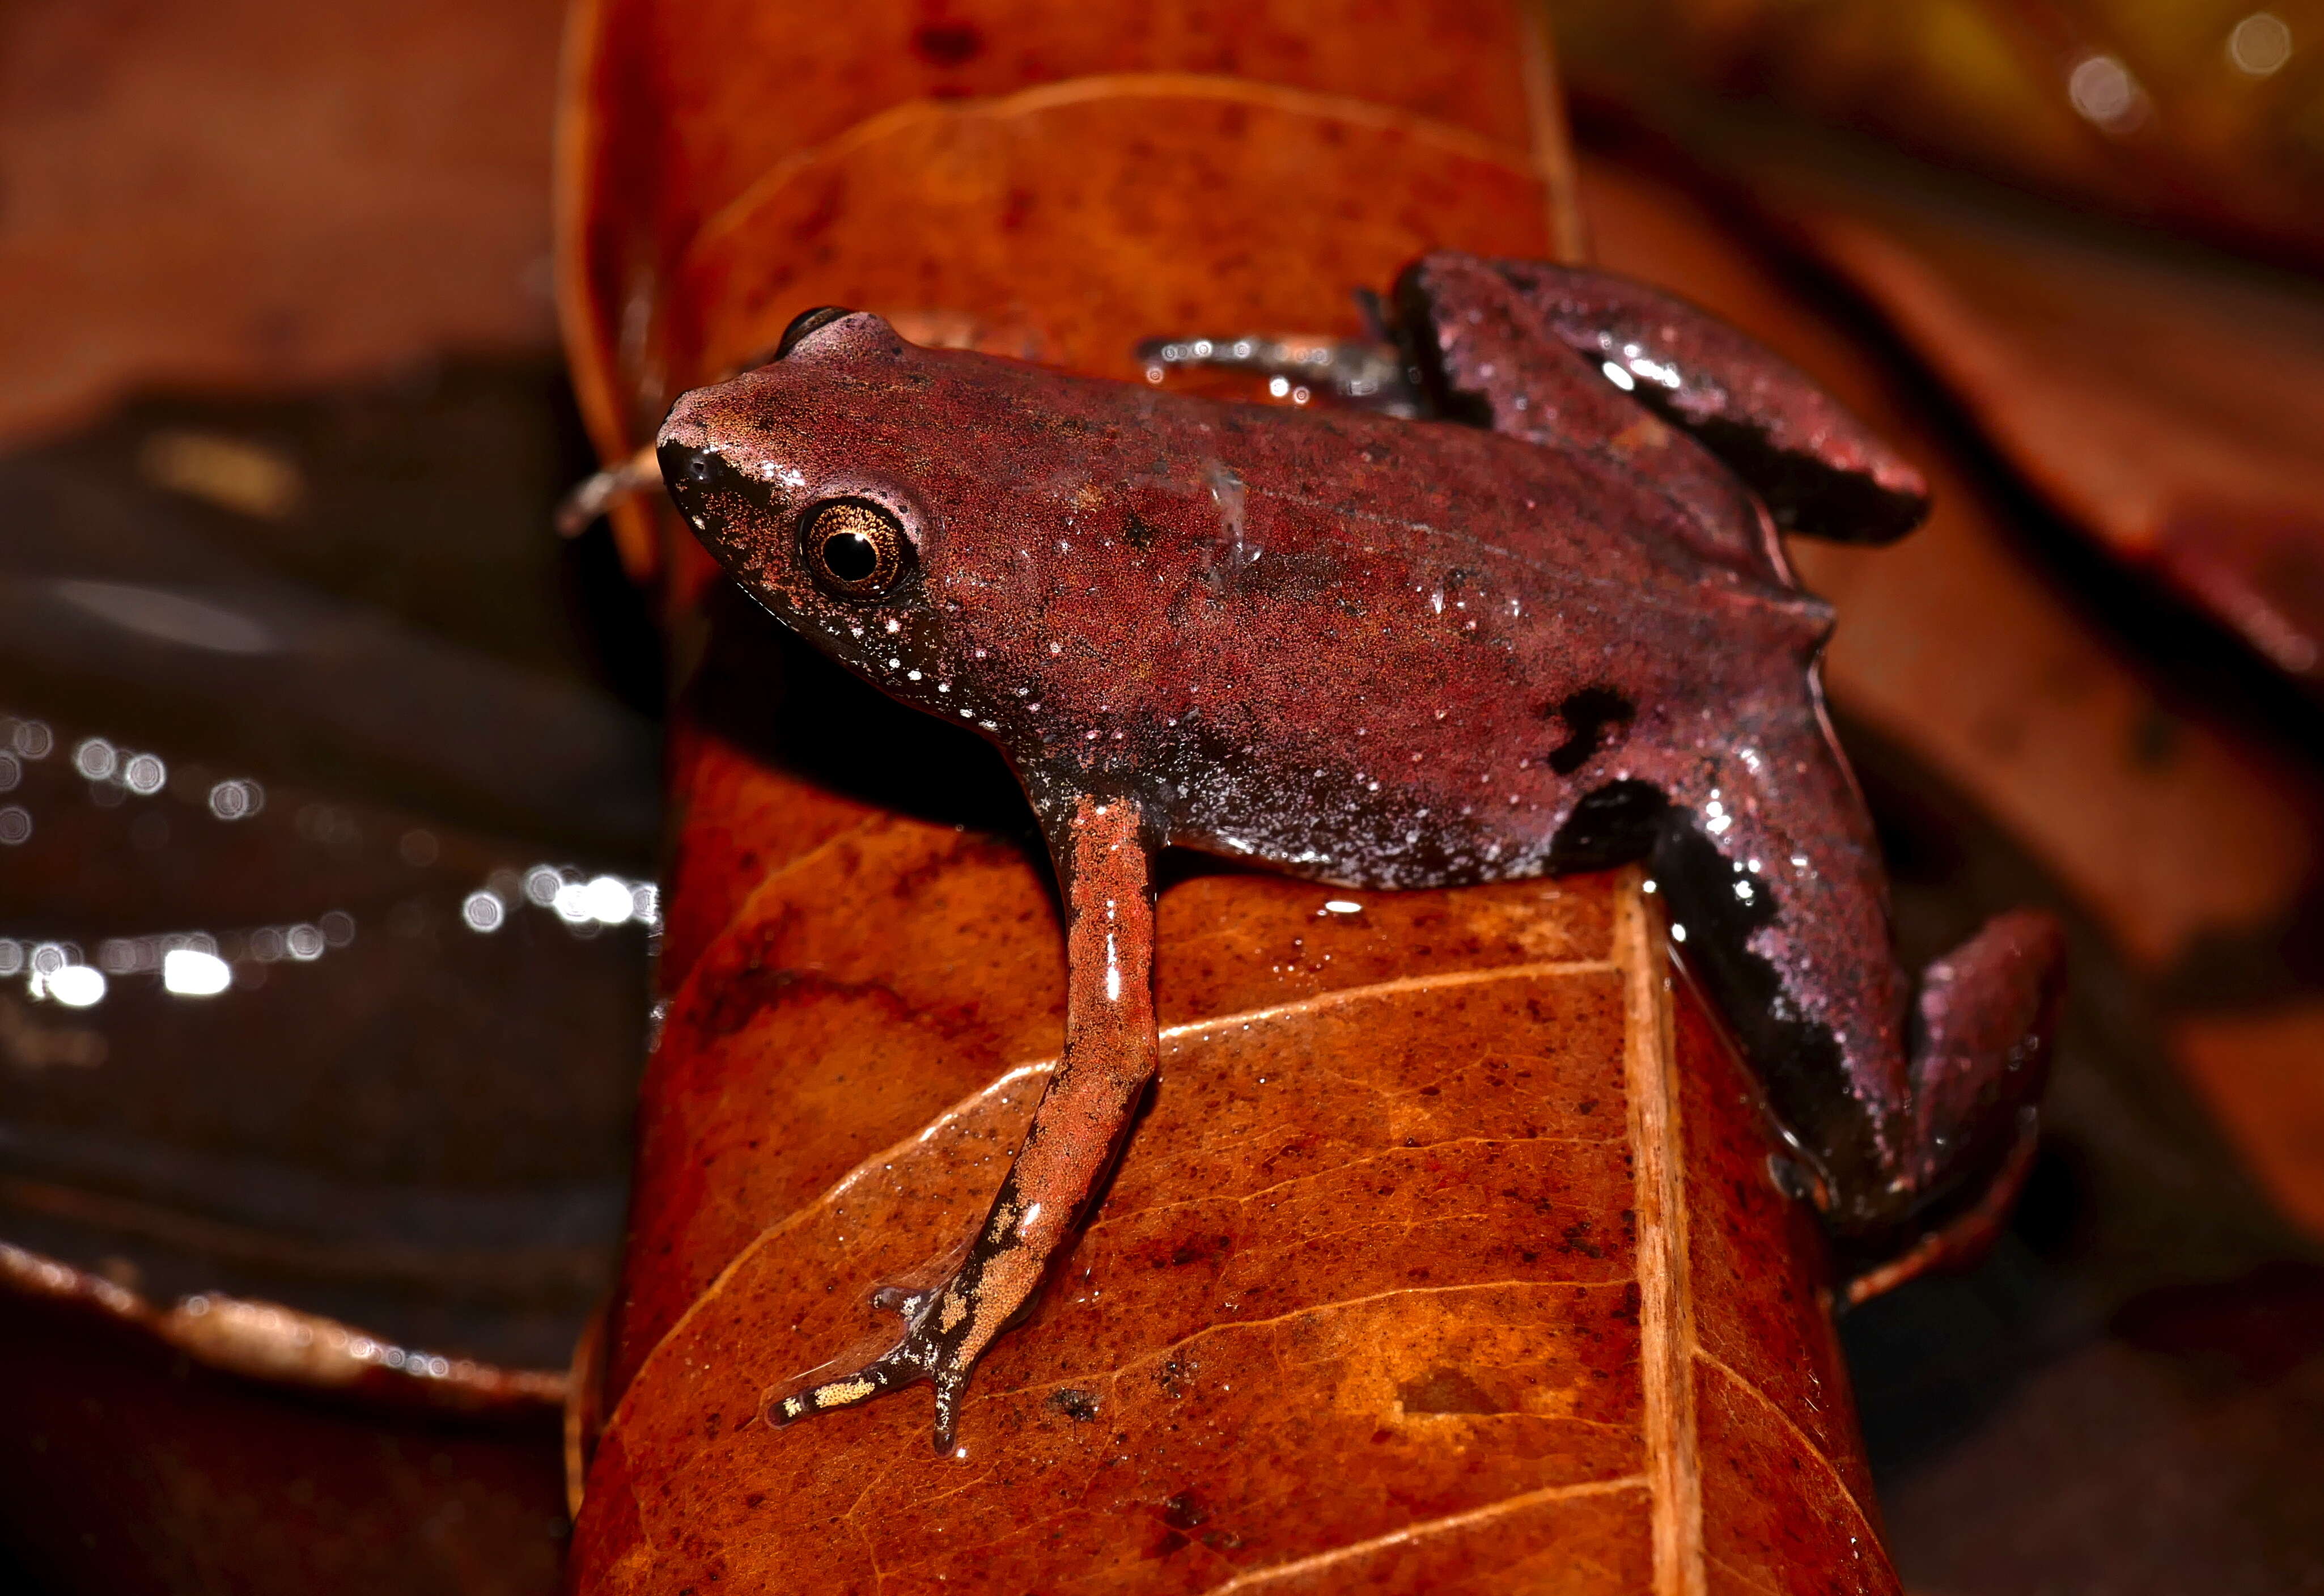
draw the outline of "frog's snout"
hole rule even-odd
[[[697,495],[710,485],[726,466],[708,412],[714,409],[710,392],[697,388],[681,394],[665,419],[656,438],[656,454],[664,481],[684,511],[689,507],[684,495],[690,491]]]
[[[656,454],[663,482],[675,505],[689,522],[701,529],[703,522],[702,495],[716,474],[717,463],[711,451],[666,427],[657,443]]]
[[[681,394],[670,410],[656,437],[656,453],[662,465],[666,481],[674,484],[684,479],[686,468],[702,462],[705,475],[711,439],[710,429],[702,416],[702,396],[699,389]]]
[[[666,432],[657,446],[657,455],[664,481],[675,494],[698,490],[712,479],[716,468],[712,452],[703,447],[671,437]]]
[[[729,521],[736,508],[733,489],[744,485],[742,476],[717,446],[708,427],[696,417],[693,394],[680,399],[657,436],[656,455],[663,483],[676,509],[714,554],[726,555],[731,536],[742,530],[739,524],[730,528]]]

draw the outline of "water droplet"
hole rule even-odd
[[[47,995],[68,1007],[84,1009],[94,1005],[105,997],[107,983],[102,973],[93,966],[75,964],[63,965],[47,975],[45,981]]]
[[[231,981],[231,968],[216,955],[182,947],[166,952],[161,960],[161,977],[164,989],[174,994],[185,996],[214,996],[226,991]]]
[[[2272,76],[2288,62],[2293,47],[2291,28],[2279,17],[2269,12],[2259,12],[2241,19],[2230,32],[2226,47],[2230,61],[2237,69],[2253,78]]]
[[[74,768],[85,778],[92,781],[108,780],[115,773],[118,752],[104,738],[92,737],[84,740],[76,746],[72,758]]]
[[[2107,133],[2119,134],[2132,131],[2145,120],[2149,102],[2143,88],[2121,60],[2107,54],[2091,54],[2076,64],[2068,78],[2068,94],[2074,109],[2087,120]]]

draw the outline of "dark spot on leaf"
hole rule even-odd
[[[1100,1399],[1097,1392],[1074,1388],[1062,1388],[1052,1393],[1047,1399],[1048,1406],[1075,1422],[1092,1422],[1097,1414]]]
[[[1437,1369],[1399,1386],[1397,1395],[1405,1412],[1414,1414],[1489,1414],[1515,1411],[1510,1405],[1494,1398],[1471,1376],[1453,1369]]]
[[[1221,1236],[1205,1238],[1190,1238],[1180,1242],[1168,1256],[1168,1264],[1182,1267],[1196,1262],[1212,1254],[1224,1254],[1231,1250],[1231,1238]]]
[[[912,35],[912,50],[929,65],[944,68],[958,68],[982,53],[984,42],[980,30],[971,23],[934,22],[922,24]]]
[[[1208,1508],[1193,1490],[1185,1490],[1167,1499],[1162,1505],[1164,1521],[1176,1529],[1191,1530],[1207,1520],[1211,1515]]]

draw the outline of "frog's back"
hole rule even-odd
[[[1414,885],[1541,871],[1584,795],[1623,780],[1674,785],[1672,763],[1699,745],[1702,727],[1770,704],[1804,704],[1812,654],[1830,625],[1825,606],[1794,589],[1699,556],[1670,501],[1600,458],[1450,424],[1209,404],[1141,394],[1136,409],[1069,422],[1078,444],[1068,472],[1034,470],[1048,450],[992,466],[1010,484],[996,524],[1066,527],[1092,557],[1054,572],[1038,603],[1007,613],[1038,613],[1051,729],[1019,765],[1081,768],[1093,759],[1160,792],[1179,841],[1359,885]]]
[[[1733,521],[1713,529],[1732,548],[1757,545],[1762,533],[1748,494],[1706,509],[1682,509],[1646,475],[1594,450],[1549,446],[1449,421],[1410,421],[1346,412],[1310,415],[1243,408],[1224,412],[1220,456],[1255,494],[1275,496],[1285,507],[1323,512],[1307,532],[1397,558],[1412,568],[1490,569],[1508,589],[1583,601],[1615,591],[1629,607],[1696,608],[1708,590],[1791,614],[1801,609],[1796,587],[1761,563],[1705,557],[1702,516],[1723,513]]]

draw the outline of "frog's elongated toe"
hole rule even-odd
[[[959,1297],[957,1279],[936,1290],[913,1293],[889,1287],[874,1296],[880,1305],[896,1308],[907,1321],[905,1338],[887,1354],[854,1371],[815,1384],[769,1404],[766,1417],[779,1428],[815,1415],[857,1406],[925,1379],[934,1384],[936,1398],[934,1447],[942,1453],[954,1445],[958,1409],[983,1343],[973,1344],[973,1315],[955,1323],[948,1333],[939,1320],[944,1301]]]

